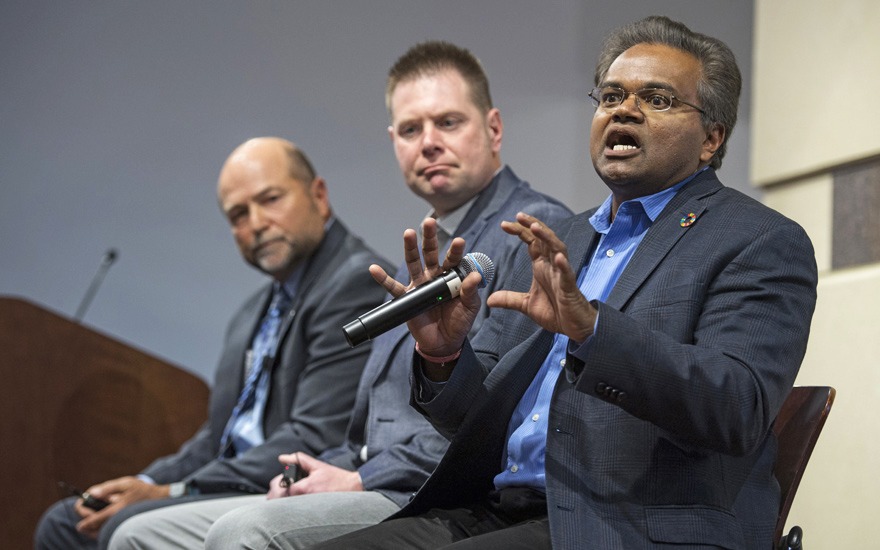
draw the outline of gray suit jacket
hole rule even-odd
[[[801,227],[757,202],[722,185],[710,169],[680,190],[653,224],[605,303],[597,303],[600,317],[584,363],[569,355],[552,397],[546,452],[546,485],[551,534],[555,548],[652,549],[687,543],[689,548],[769,549],[780,496],[772,471],[777,445],[770,428],[794,381],[805,351],[816,294],[817,273],[811,243]],[[460,506],[485,497],[501,467],[510,416],[549,351],[553,337],[516,312],[497,310],[464,352],[444,390],[428,403],[413,402],[441,431],[454,438],[445,457],[402,516],[432,508]],[[589,259],[598,237],[588,221],[590,212],[576,216],[555,229],[568,246],[571,263],[577,272]],[[513,288],[528,289],[531,279],[531,266],[523,253]],[[697,222],[683,228],[679,220],[694,212]]]
[[[409,377],[414,342],[403,325],[376,338],[361,381],[345,444],[324,453],[320,458],[338,466],[359,471],[365,489],[378,491],[403,506],[426,479],[446,450],[448,441],[434,430],[426,420],[409,406]],[[468,251],[485,252],[497,265],[497,276],[491,286],[481,291],[483,302],[492,291],[506,284],[513,272],[505,266],[519,249],[518,240],[500,230],[500,221],[513,219],[517,212],[524,211],[551,221],[562,220],[572,213],[557,201],[536,192],[506,166],[474,203],[454,235],[466,239]],[[488,313],[485,307],[470,333],[475,335]],[[366,443],[369,459],[363,462],[358,454]],[[398,280],[409,280],[405,266],[397,273]]]
[[[231,459],[218,459],[220,438],[243,385],[244,358],[271,295],[271,284],[251,296],[231,320],[212,389],[207,422],[176,454],[158,459],[142,472],[161,484],[183,480],[192,481],[202,493],[230,492],[261,493],[266,491],[270,480],[282,470],[276,458],[279,454],[300,451],[315,455],[342,441],[353,403],[357,384],[370,349],[368,345],[352,349],[348,346],[341,327],[359,314],[376,306],[384,299],[385,291],[371,279],[367,267],[373,262],[387,267],[388,263],[352,234],[337,220],[332,223],[318,249],[311,258],[302,279],[290,313],[283,324],[278,356],[272,366],[272,379],[264,419],[265,443]]]

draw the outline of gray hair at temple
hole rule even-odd
[[[289,162],[289,174],[291,178],[300,182],[307,186],[318,176],[311,162],[305,153],[293,144],[289,142],[283,142],[282,147],[287,155]]]
[[[493,108],[492,100],[490,95],[488,78],[479,60],[468,50],[445,41],[427,41],[413,46],[396,61],[389,71],[385,97],[387,110],[391,115],[391,97],[398,84],[447,70],[456,70],[469,85],[471,100],[483,115]]]
[[[662,16],[652,16],[621,27],[608,36],[600,53],[595,73],[595,84],[599,85],[604,79],[611,65],[618,56],[633,46],[646,43],[666,45],[686,52],[697,58],[701,64],[702,74],[697,86],[698,99],[704,112],[701,116],[703,124],[708,128],[712,123],[719,123],[725,130],[725,139],[711,160],[710,166],[716,169],[720,168],[731,135],[737,120],[738,103],[742,84],[742,78],[734,54],[726,44],[717,39],[691,30],[684,24]]]

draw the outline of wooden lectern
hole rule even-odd
[[[21,299],[0,296],[0,466],[0,542],[0,546],[14,550],[32,548],[35,525],[43,512],[61,496],[56,482],[65,481],[82,489],[99,482],[124,475],[135,474],[157,457],[175,452],[206,419],[209,388],[201,379],[173,365]]]

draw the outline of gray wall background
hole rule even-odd
[[[400,234],[427,213],[427,206],[406,190],[390,147],[383,96],[386,70],[411,44],[428,39],[447,39],[472,50],[483,62],[505,124],[502,157],[520,176],[579,211],[602,201],[608,192],[593,171],[587,152],[593,67],[602,38],[613,27],[658,12],[727,41],[737,56],[746,81],[740,116],[721,175],[727,184],[756,196],[748,181],[749,97],[753,2],[730,0],[668,0],[662,3],[558,0],[330,1],[92,1],[4,0],[0,6],[0,294],[22,297],[72,317],[108,247],[120,252],[86,315],[85,324],[178,364],[210,381],[227,321],[242,299],[266,279],[242,263],[215,201],[215,181],[222,161],[239,142],[256,135],[280,135],[299,143],[329,183],[331,201],[338,216],[394,262],[401,261]]]

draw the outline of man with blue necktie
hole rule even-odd
[[[218,200],[244,260],[273,280],[249,298],[232,319],[215,376],[206,424],[175,454],[156,460],[138,475],[106,481],[88,489],[89,495],[111,502],[100,512],[84,507],[82,499],[70,498],[55,504],[42,518],[36,534],[36,548],[105,548],[117,524],[138,513],[182,502],[245,494],[263,494],[278,471],[277,455],[294,450],[316,455],[342,441],[354,401],[356,388],[371,346],[349,347],[341,329],[345,323],[380,304],[386,296],[365,268],[372,263],[389,264],[350,232],[332,213],[325,181],[317,175],[306,155],[293,144],[277,137],[254,138],[236,148],[222,167],[218,184]]]

